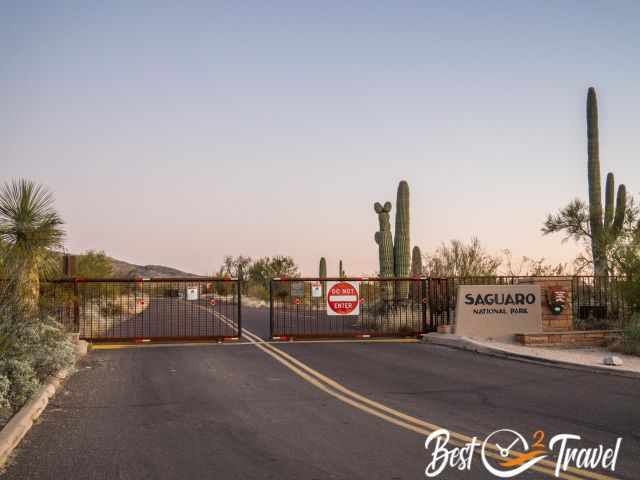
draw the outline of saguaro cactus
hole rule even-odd
[[[339,266],[338,273],[340,278],[344,278],[346,275],[343,269],[343,261],[341,260],[339,260]]]
[[[421,250],[418,246],[414,246],[412,251],[411,272],[411,277],[418,278],[422,276],[423,271]],[[411,290],[413,299],[416,300],[420,299],[421,295],[421,285],[419,281],[413,281],[412,284],[412,288]]]
[[[623,228],[626,206],[626,187],[622,183],[618,188],[616,201],[614,207],[614,193],[615,185],[613,173],[608,173],[605,188],[605,204],[604,219],[602,208],[599,148],[598,113],[595,89],[592,87],[588,89],[587,102],[588,167],[589,201],[589,216],[591,232],[591,241],[594,271],[596,275],[606,276],[608,272],[607,246],[617,238]]]
[[[409,187],[407,182],[403,180],[399,183],[397,192],[396,213],[394,248],[394,273],[396,277],[407,277],[409,274],[411,260],[410,255],[410,216]],[[407,282],[401,282],[398,286],[397,299],[404,299],[408,298],[409,286]]]
[[[327,270],[326,261],[325,257],[321,257],[319,264],[319,278],[322,279],[327,277]],[[323,297],[325,296],[326,284],[323,280],[321,284],[322,286]]]
[[[375,240],[379,247],[379,277],[384,278],[393,277],[394,273],[393,240],[390,225],[390,213],[392,206],[390,202],[386,202],[383,207],[379,202],[374,203],[374,211],[378,214],[379,224],[379,231],[375,233]],[[389,300],[392,298],[392,289],[387,282],[383,282],[382,286],[383,290],[383,300]]]

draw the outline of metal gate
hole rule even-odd
[[[415,336],[432,328],[428,315],[427,278],[369,278],[347,277],[343,278],[297,278],[293,279],[273,278],[270,284],[270,334],[272,339],[301,338],[357,337],[364,338],[379,336]],[[327,313],[326,284],[333,281],[350,281],[359,283],[359,315],[332,316]],[[313,296],[314,285],[318,289],[321,295]]]
[[[217,339],[240,337],[241,327],[241,305],[240,282],[236,279],[202,278],[181,278],[119,279],[80,279],[62,280],[51,283],[44,293],[54,315],[71,331],[79,332],[81,338],[89,340],[141,340],[180,339],[184,340]]]

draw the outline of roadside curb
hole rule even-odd
[[[525,354],[519,354],[494,347],[490,347],[475,341],[469,338],[450,334],[445,335],[441,334],[427,334],[422,336],[422,342],[446,347],[506,359],[528,363],[532,363],[557,368],[623,377],[635,379],[640,379],[640,372],[635,372],[627,370],[615,370],[606,366],[592,365],[587,365],[565,361],[549,359]]]
[[[0,432],[0,467],[4,466],[13,451],[32,427],[35,421],[42,414],[49,402],[49,400],[56,392],[64,380],[69,376],[71,369],[63,369],[56,374],[49,377],[47,381],[36,393],[11,419]],[[76,362],[86,354],[88,350],[88,343],[85,341],[78,341],[75,348],[76,358]]]

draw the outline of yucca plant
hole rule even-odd
[[[75,347],[57,321],[39,308],[40,280],[57,271],[60,250],[64,238],[63,223],[53,205],[53,196],[46,188],[31,181],[20,179],[3,185],[0,189],[0,262],[2,268],[3,288],[0,292],[0,425],[27,401],[49,376],[73,364]]]
[[[0,236],[3,271],[2,275],[6,280],[5,291],[9,299],[27,312],[36,313],[38,308],[41,276],[45,277],[55,271],[59,257],[56,252],[62,248],[65,235],[62,220],[54,208],[52,193],[43,186],[29,180],[19,179],[4,184],[0,190]]]

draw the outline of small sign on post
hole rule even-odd
[[[187,290],[187,300],[198,300],[198,288],[196,287],[188,287]]]
[[[322,296],[322,286],[320,281],[313,281],[311,284],[311,296],[314,298],[321,298]]]
[[[359,315],[360,311],[359,286],[359,282],[351,281],[331,281],[327,283],[327,295],[326,299],[327,311],[327,315],[334,316],[352,316]]]
[[[304,298],[305,288],[304,282],[300,281],[294,281],[291,285],[291,296],[294,297],[300,298]]]

